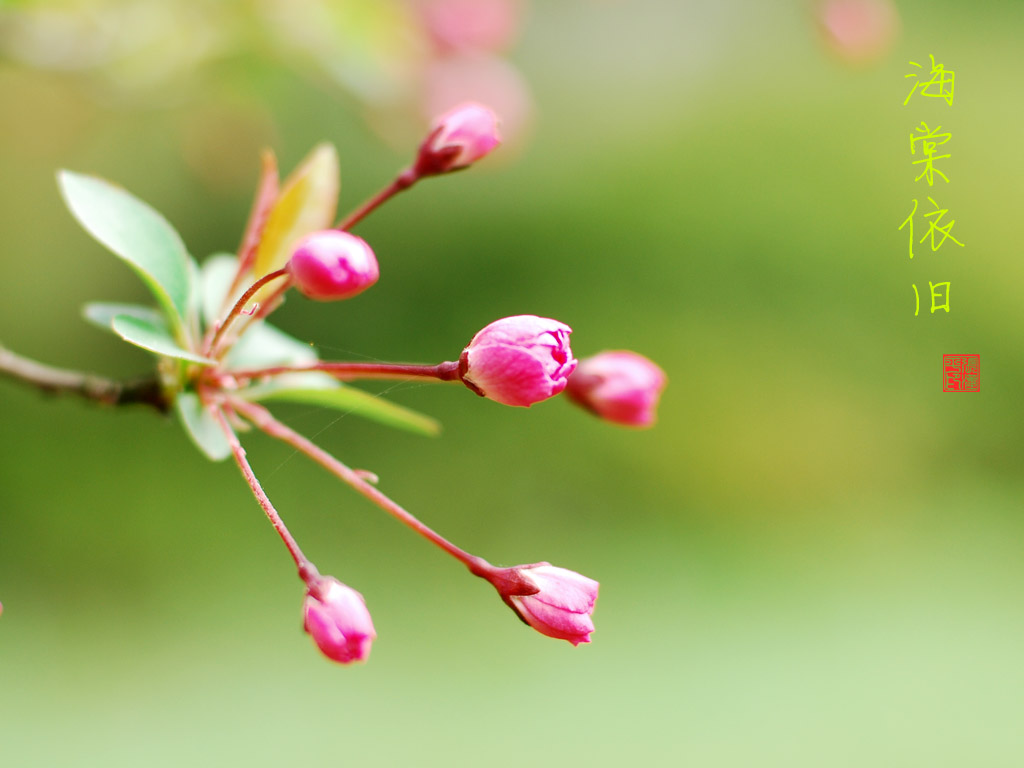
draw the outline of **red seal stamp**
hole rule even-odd
[[[980,392],[980,354],[945,354],[942,360],[942,392]]]

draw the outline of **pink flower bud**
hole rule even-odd
[[[436,120],[431,131],[421,146],[414,168],[415,174],[419,177],[439,174],[468,167],[492,151],[501,141],[497,126],[497,117],[491,109],[476,102],[466,102],[453,108]]]
[[[517,33],[523,9],[521,0],[428,0],[420,5],[425,28],[442,51],[496,51],[508,48]]]
[[[569,344],[570,327],[555,320],[529,315],[522,315],[499,319],[478,332],[461,354],[459,362],[459,376],[465,384],[480,395],[507,405],[528,406],[557,394],[563,390],[577,363],[573,357]]]
[[[345,664],[355,661],[365,661],[369,655],[371,643],[376,637],[371,617],[360,593],[331,577],[319,577],[316,581],[311,582],[303,606],[305,631],[310,634],[322,653],[332,660]]]
[[[656,417],[655,413],[660,395],[667,382],[664,372],[654,363],[642,355],[629,351],[607,351],[581,361],[578,367],[569,378],[566,393],[571,400],[609,421],[626,426],[647,427],[653,425]]]
[[[837,54],[851,63],[867,63],[881,59],[891,49],[899,31],[900,21],[898,13],[890,0],[825,0],[818,7],[819,21],[828,43]]]
[[[327,301],[351,298],[374,284],[379,278],[378,263],[372,250],[364,240],[349,233],[335,230],[325,230],[312,233],[299,240],[287,265],[287,269],[298,290],[311,299]]]
[[[591,617],[598,594],[599,583],[573,571],[542,563],[496,570],[489,578],[505,602],[529,625],[546,636],[569,641],[574,645],[590,642],[590,633],[595,630]]]

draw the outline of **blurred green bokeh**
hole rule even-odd
[[[365,668],[339,668],[322,659],[299,629],[300,588],[285,553],[232,465],[205,462],[175,423],[142,411],[107,411],[0,381],[0,764],[5,766],[556,765],[830,766],[1013,766],[1024,752],[1024,562],[1021,558],[1024,436],[1020,237],[1017,228],[1024,164],[1019,144],[1022,4],[901,1],[902,37],[875,67],[848,68],[821,45],[810,3],[586,1],[536,2],[514,59],[535,91],[537,126],[518,157],[420,186],[360,225],[383,265],[378,287],[340,306],[290,300],[276,324],[338,359],[451,360],[475,331],[498,316],[533,312],[569,322],[577,355],[631,347],[660,362],[671,378],[654,431],[618,431],[557,400],[521,412],[442,386],[379,386],[397,401],[441,418],[446,431],[433,441],[311,408],[281,408],[282,417],[352,465],[377,471],[384,490],[464,547],[503,565],[545,559],[601,580],[594,644],[576,649],[534,634],[462,569],[293,453],[254,435],[246,445],[268,491],[315,562],[365,594],[380,636]],[[235,248],[245,221],[260,142],[272,141],[286,169],[321,139],[337,143],[343,160],[343,209],[363,200],[407,160],[368,131],[356,100],[299,71],[242,56],[204,69],[203,97],[135,107],[95,99],[82,79],[0,61],[0,259],[7,288],[0,306],[0,342],[45,362],[125,377],[146,370],[148,358],[80,320],[86,300],[147,300],[132,274],[79,230],[60,203],[52,173],[61,166],[112,178],[167,215],[196,256]],[[899,224],[927,189],[914,183],[906,135],[922,119],[952,132],[942,196],[966,248],[919,249],[911,262]],[[934,55],[957,73],[956,102],[904,103],[907,63]],[[941,354],[981,353],[983,391],[959,395],[940,392]],[[951,312],[914,317],[912,284],[951,280]]]

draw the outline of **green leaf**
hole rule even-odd
[[[202,315],[207,328],[221,319],[220,315],[226,308],[226,294],[230,287],[237,269],[237,258],[231,254],[215,254],[207,259],[202,265],[200,275]]]
[[[277,377],[272,383],[258,386],[244,392],[243,396],[252,400],[278,400],[326,407],[358,415],[384,424],[427,436],[436,436],[442,427],[435,419],[406,408],[357,388],[344,386],[326,376],[317,380],[307,379],[301,382],[297,377],[309,377],[314,372]]]
[[[127,314],[119,314],[112,319],[111,326],[114,332],[130,343],[162,356],[170,357],[203,364],[216,364],[216,361],[188,351],[179,347],[160,317],[160,323]]]
[[[119,315],[130,316],[145,322],[160,325],[166,325],[162,314],[150,307],[129,304],[98,302],[87,303],[83,308],[83,315],[85,319],[97,326],[109,331],[113,332],[112,324],[115,317]]]
[[[154,294],[165,313],[174,335],[183,345],[187,343],[186,321],[191,303],[192,279],[187,252],[177,232],[159,213],[121,188],[99,178],[66,171],[58,173],[58,182],[66,204],[79,223],[97,240],[130,265],[140,276]]]
[[[193,392],[182,392],[176,399],[175,407],[186,431],[199,449],[209,458],[214,461],[220,461],[231,455],[231,448],[220,426],[207,409],[203,407],[199,397]]]
[[[256,368],[263,368],[275,366],[292,366],[309,365],[317,362],[318,358],[316,350],[312,345],[302,342],[263,322],[259,322],[248,328],[231,349],[226,358],[227,369]],[[336,383],[333,378],[327,377],[332,383]]]

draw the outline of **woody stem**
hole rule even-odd
[[[74,394],[86,399],[106,405],[142,404],[151,406],[164,413],[169,412],[172,402],[155,375],[128,381],[113,380],[89,373],[53,367],[19,355],[0,345],[0,375],[27,383],[48,394]]]

